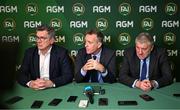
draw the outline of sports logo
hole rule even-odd
[[[28,42],[32,44],[33,46],[36,45],[36,34],[34,33],[30,33],[27,38],[28,38]]]
[[[178,9],[177,5],[174,3],[168,3],[165,7],[165,13],[167,13],[169,15],[173,15],[177,13]]]
[[[142,28],[145,30],[151,30],[154,26],[154,21],[150,18],[144,18],[141,23]]]
[[[62,23],[61,19],[56,18],[52,18],[54,19],[51,19],[50,24],[50,26],[54,28],[56,32],[57,31],[60,30],[62,27]]]
[[[85,8],[83,4],[79,3],[75,3],[72,8],[73,13],[77,16],[80,16],[84,14],[85,10]]]
[[[168,45],[173,45],[176,41],[176,35],[173,33],[169,32],[165,34],[164,37],[164,43]]]
[[[131,40],[131,36],[127,33],[121,33],[118,38],[119,43],[123,45],[124,45],[124,46],[129,44]]]
[[[99,18],[96,22],[96,28],[100,30],[101,31],[103,31],[107,29],[108,27],[108,21],[104,18]]]
[[[14,19],[10,18],[6,18],[3,23],[3,26],[6,30],[11,31],[15,29],[16,25],[16,23]]]
[[[131,5],[128,3],[122,3],[121,5],[120,3],[119,9],[119,13],[124,16],[126,16],[130,14],[131,12]]]
[[[37,4],[33,3],[28,3],[25,8],[26,13],[30,14],[32,16],[36,15],[38,12],[38,8]]]
[[[73,42],[78,45],[82,45],[84,42],[84,34],[80,33],[77,33],[73,35]]]

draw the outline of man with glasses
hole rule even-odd
[[[21,85],[29,87],[36,90],[54,87],[57,87],[68,83],[72,81],[73,75],[72,66],[72,62],[68,54],[68,52],[65,48],[58,46],[54,44],[55,40],[55,32],[53,28],[46,25],[43,25],[36,28],[36,41],[37,45],[34,47],[30,48],[26,50],[22,65],[21,64],[20,74],[18,78],[18,81]]]
[[[170,65],[168,61],[168,56],[167,58],[166,50],[161,48],[156,47],[154,44],[153,38],[147,33],[141,33],[136,37],[135,42],[135,47],[127,49],[124,53],[124,57],[122,65],[120,69],[119,80],[122,83],[129,86],[134,88],[138,88],[144,91],[149,91],[154,88],[159,88],[167,85],[171,83],[172,83],[172,75]]]

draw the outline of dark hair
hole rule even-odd
[[[94,34],[98,36],[97,37],[99,41],[99,42],[103,43],[104,36],[103,33],[94,29],[92,29],[88,31],[85,33],[85,35],[90,34],[90,35]]]
[[[48,32],[48,35],[51,37],[49,38],[54,38],[55,40],[55,31],[53,27],[46,25],[41,25],[37,27],[36,32],[39,31],[44,31],[44,30]]]
[[[135,42],[136,44],[137,42],[144,43],[150,43],[150,45],[154,45],[154,41],[152,36],[148,33],[143,32],[141,33],[136,37]]]

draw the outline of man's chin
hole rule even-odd
[[[91,54],[91,52],[86,50],[87,55],[88,54]]]
[[[139,59],[142,60],[144,59],[144,57],[138,56]]]

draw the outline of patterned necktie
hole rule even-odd
[[[142,69],[141,74],[141,78],[140,79],[141,81],[145,79],[146,79],[147,68],[146,59],[146,57],[143,61]]]
[[[90,72],[91,76],[91,82],[98,82],[98,74],[97,70],[91,70],[91,74]],[[96,56],[92,56],[92,57],[95,61],[97,57]]]

